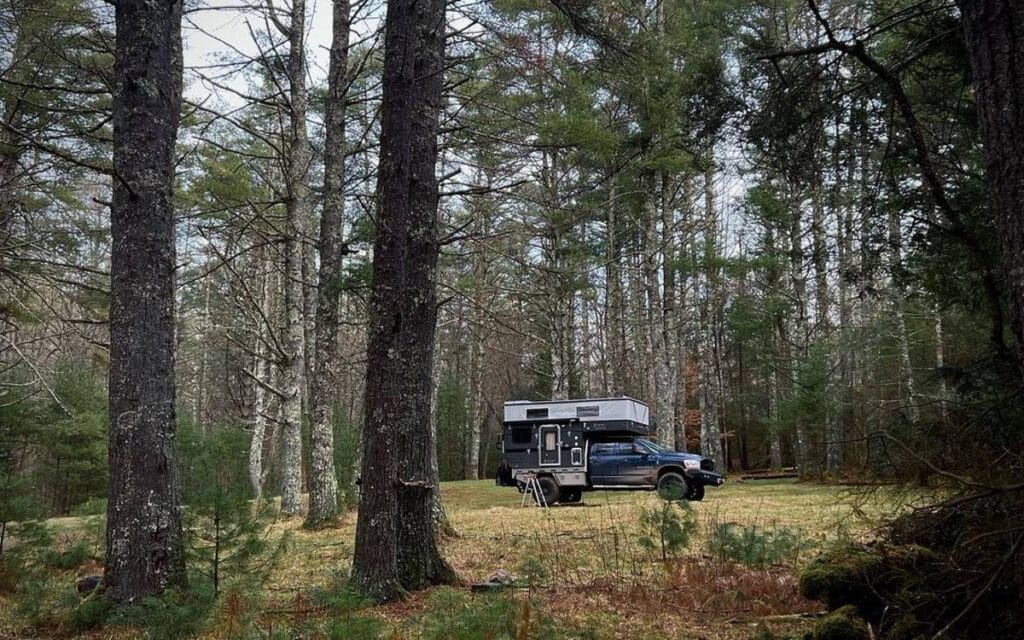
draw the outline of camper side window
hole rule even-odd
[[[530,444],[532,441],[532,430],[528,427],[521,427],[511,429],[511,440],[513,444]]]
[[[544,434],[544,446],[545,450],[550,451],[556,450],[557,446],[557,434],[553,432],[548,432]]]

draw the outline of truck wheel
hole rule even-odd
[[[704,499],[705,493],[705,487],[706,486],[702,485],[691,486],[685,498],[690,501],[700,501]]]
[[[545,502],[549,505],[551,505],[557,502],[559,497],[559,487],[553,478],[549,476],[542,476],[537,479]]]
[[[660,497],[665,500],[681,500],[687,497],[688,491],[688,487],[685,478],[680,474],[673,472],[669,472],[662,475],[658,480],[657,489]]]
[[[559,502],[564,504],[573,503],[579,503],[582,498],[582,490],[578,488],[572,489],[562,489],[560,493]]]

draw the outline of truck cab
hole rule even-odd
[[[589,449],[588,490],[657,490],[665,499],[673,497],[696,501],[703,500],[706,485],[719,486],[724,482],[723,476],[714,473],[714,461],[699,455],[674,451],[648,439],[634,437],[630,438],[593,442]]]
[[[672,451],[649,438],[649,412],[645,403],[626,397],[540,402],[514,401],[505,404],[501,448],[511,471],[508,483],[522,488],[535,477],[548,504],[580,502],[583,492],[594,490],[656,490],[667,499],[702,500],[707,486],[720,486],[725,479],[715,472],[713,461],[699,455]]]

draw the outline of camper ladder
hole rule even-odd
[[[537,477],[535,473],[530,473],[528,475],[521,502],[521,507],[527,506],[527,502],[528,496],[532,496],[535,506],[543,508],[548,508],[547,501],[541,488]]]

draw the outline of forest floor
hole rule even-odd
[[[443,539],[442,550],[464,584],[415,594],[399,603],[365,609],[359,616],[375,619],[385,638],[586,638],[680,638],[749,639],[762,628],[790,634],[808,627],[822,607],[797,595],[798,567],[837,539],[864,536],[900,508],[890,493],[785,481],[729,482],[721,489],[709,489],[705,501],[691,504],[692,531],[687,548],[661,553],[661,533],[670,529],[657,496],[646,492],[603,492],[584,494],[584,504],[546,509],[520,507],[520,493],[485,480],[443,483],[443,499],[456,535]],[[257,628],[312,628],[329,618],[315,596],[343,582],[351,560],[356,516],[352,512],[335,528],[306,532],[297,518],[273,524],[269,536],[287,542],[259,596]],[[461,617],[483,618],[490,614],[473,609],[487,596],[469,596],[468,584],[483,581],[499,569],[513,574],[520,586],[498,596],[515,601],[507,620],[493,623],[510,625],[511,633],[475,634]],[[66,535],[96,535],[96,526],[78,518],[52,521]],[[214,614],[201,638],[229,637],[222,611]],[[19,625],[0,595],[0,639]],[[544,623],[520,634],[517,617],[532,618]],[[137,637],[110,629],[86,635],[93,638]],[[347,637],[318,632],[287,637]],[[86,566],[76,569],[78,576],[91,570]]]

